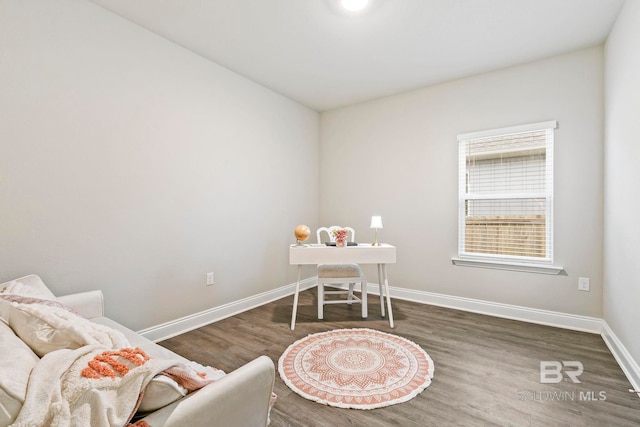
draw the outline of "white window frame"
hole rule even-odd
[[[459,146],[459,165],[458,256],[451,259],[454,265],[531,272],[549,274],[558,274],[563,271],[563,267],[553,266],[553,242],[554,238],[553,225],[553,158],[554,130],[557,126],[557,120],[537,123],[461,134],[457,138]],[[467,142],[479,139],[538,131],[545,130],[551,133],[547,135],[546,152],[546,187],[544,191],[539,193],[508,194],[474,195],[467,194],[466,183],[466,174],[467,170],[466,157]],[[545,198],[546,244],[545,258],[472,253],[465,252],[466,200],[499,199],[507,200],[520,198]]]

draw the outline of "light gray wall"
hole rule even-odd
[[[605,79],[606,96],[605,107],[606,112],[605,167],[604,262],[604,315],[606,321],[636,361],[640,361],[640,334],[637,329],[640,324],[640,229],[638,222],[640,203],[638,185],[640,181],[640,123],[639,119],[640,101],[640,2],[627,0],[608,39],[605,49],[606,60]]]
[[[588,316],[602,316],[603,90],[603,49],[599,46],[524,65],[421,89],[321,114],[320,189],[320,223],[350,225],[356,228],[358,241],[373,241],[373,231],[368,229],[371,214],[381,214],[384,227],[380,234],[382,240],[398,246],[398,262],[389,272],[392,285],[412,289]],[[458,147],[456,136],[461,133],[537,122],[558,119],[559,127],[555,133],[555,264],[565,267],[567,275],[555,276],[452,266],[450,258],[457,254],[457,183]],[[577,291],[578,276],[591,278],[591,292]]]
[[[80,0],[38,1],[0,0],[0,282],[31,273],[39,274],[56,294],[101,288],[106,296],[106,314],[137,330],[270,290],[295,281],[295,270],[288,267],[287,245],[294,242],[293,229],[299,222],[317,226],[319,114],[146,31],[90,3]],[[205,288],[206,272],[215,272],[216,285]]]

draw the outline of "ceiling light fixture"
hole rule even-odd
[[[343,8],[349,11],[355,12],[364,9],[367,5],[369,1],[370,0],[341,0],[341,4]]]

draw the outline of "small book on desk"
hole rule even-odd
[[[336,242],[326,242],[324,243],[328,246],[336,246]],[[347,246],[356,246],[359,245],[355,242],[347,242]]]

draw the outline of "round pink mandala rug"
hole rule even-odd
[[[420,393],[430,385],[434,370],[433,362],[427,353],[416,344],[402,337],[369,329],[341,329],[310,335],[295,342],[280,357],[278,365],[279,374],[287,386],[304,398],[324,404],[341,408],[364,409],[373,409],[408,401]]]

